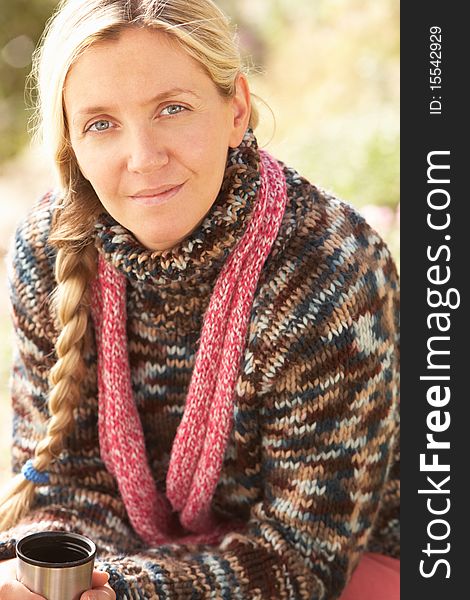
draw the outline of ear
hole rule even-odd
[[[244,74],[239,74],[235,83],[236,89],[234,97],[231,98],[231,102],[233,113],[233,122],[232,129],[229,140],[229,147],[234,148],[240,145],[249,123],[251,112],[251,95],[247,79]]]

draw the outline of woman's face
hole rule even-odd
[[[210,78],[196,61],[163,34],[149,29],[127,29],[115,40],[96,44],[87,49],[69,71],[64,91],[65,110],[72,146],[82,174],[91,184],[105,209],[146,247],[154,251],[170,248],[190,234],[200,223],[216,199],[223,179],[228,148],[240,145],[249,120],[250,100],[246,79],[239,75],[236,95],[230,99],[223,98]]]

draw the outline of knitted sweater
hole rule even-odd
[[[50,484],[38,487],[33,510],[20,524],[0,535],[0,559],[13,557],[15,540],[28,533],[48,529],[77,531],[92,538],[98,546],[97,567],[107,571],[118,599],[259,599],[326,600],[339,596],[364,550],[399,556],[398,317],[398,288],[396,268],[383,241],[351,207],[322,192],[283,164],[289,198],[279,234],[263,268],[252,307],[244,352],[235,389],[233,425],[212,507],[220,517],[245,524],[213,544],[174,543],[148,548],[132,529],[116,483],[99,456],[96,351],[92,321],[84,352],[88,368],[74,425],[61,457],[50,465]],[[222,191],[200,226],[174,249],[153,253],[141,247],[132,234],[104,214],[96,226],[96,250],[127,278],[127,331],[133,392],[144,431],[148,460],[158,489],[163,492],[173,439],[183,412],[205,310],[221,266],[247,227],[260,186],[259,159],[255,137],[249,133],[240,147],[230,151]],[[56,197],[48,193],[18,228],[13,249],[10,276],[16,348],[11,384],[14,411],[12,464],[15,474],[33,454],[35,445],[44,435],[47,418],[48,371],[55,362],[54,345],[57,333],[49,308],[55,253],[47,243]]]

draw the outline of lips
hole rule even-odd
[[[129,197],[137,204],[141,206],[155,206],[166,203],[178,193],[184,185],[184,183],[180,184],[169,184],[157,187],[158,188],[150,188],[142,189]]]
[[[130,195],[134,198],[145,197],[152,197],[160,195],[165,193],[183,184],[168,184],[166,185],[155,188],[144,189]]]

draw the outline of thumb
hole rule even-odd
[[[115,600],[116,597],[114,591],[107,587],[97,587],[87,591],[81,596],[80,600]]]
[[[92,588],[105,586],[104,585],[108,582],[109,578],[109,574],[106,572],[96,570],[93,572],[92,581]]]

